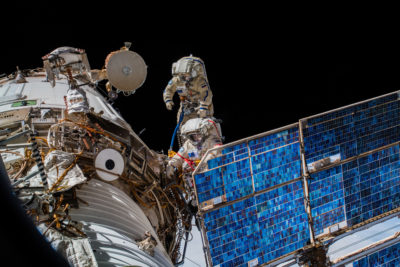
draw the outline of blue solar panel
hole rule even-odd
[[[235,161],[245,158],[249,156],[248,148],[247,144],[244,142],[242,143],[237,145],[231,146],[222,150],[222,155],[223,156],[212,159],[207,162],[209,170],[229,163]]]
[[[341,222],[345,222],[344,226],[351,226],[382,214],[400,206],[400,174],[399,145],[394,146],[328,169],[326,170],[311,174],[310,187],[310,197],[315,234],[321,234],[325,228]]]
[[[400,102],[398,99],[398,94],[396,93],[387,96],[373,100],[314,118],[307,120],[303,130],[304,134],[305,155],[308,164],[324,158],[334,155],[339,155],[342,160],[395,142],[400,140]]]
[[[313,218],[313,224],[315,235],[322,233],[324,228],[345,221],[343,182],[341,167],[339,166],[318,173],[312,176],[309,186],[310,190],[310,199],[311,211]]]
[[[259,154],[263,152],[275,149],[298,141],[298,127],[293,127],[293,128],[283,131],[275,133],[256,139],[249,141],[249,143],[250,151],[251,155]]]
[[[314,230],[317,235],[323,233],[325,228],[329,232],[326,228],[341,222],[345,222],[342,226],[351,226],[382,214],[400,206],[400,174],[399,145],[394,146],[319,172],[311,174],[310,187],[310,201],[314,225]]]
[[[306,213],[304,207],[302,181],[296,181],[258,195],[254,197],[231,204],[209,212],[204,214],[204,221],[207,232],[207,236],[213,265],[230,266],[247,266],[248,262],[255,261],[259,264],[265,263],[276,258],[296,250],[305,246],[309,240],[309,232]]]
[[[301,176],[300,168],[301,164],[300,157],[300,148],[298,140],[298,128],[294,127],[276,133],[226,148],[222,150],[222,156],[212,159],[207,162],[209,171],[195,175],[195,180],[199,202],[202,203],[215,199],[220,199],[229,202],[242,198],[248,195],[292,180]]]
[[[248,144],[245,142],[225,148],[221,151],[223,156],[212,159],[207,162],[209,170],[229,163],[235,161],[248,157],[250,151],[250,155],[255,155],[284,146],[298,141],[298,127],[293,127],[293,128],[268,135],[255,139],[249,141]]]
[[[300,147],[298,142],[271,150],[262,154],[256,155],[251,157],[254,177],[255,191],[259,191],[291,180],[301,176],[300,168],[301,164],[300,157]]]
[[[377,251],[373,252],[366,256],[353,262],[353,267],[378,266],[400,266],[400,243],[398,243],[382,249],[381,249]]]
[[[335,111],[327,113],[323,115],[312,118],[307,120],[307,125],[309,126],[329,121],[333,119],[337,119],[356,112],[361,110],[365,110],[375,106],[375,107],[385,103],[397,100],[399,98],[399,94],[396,92],[391,94],[371,100],[355,106],[353,106]]]
[[[310,240],[309,227],[304,199],[300,138],[300,132],[297,124],[260,137],[251,138],[238,144],[224,147],[219,156],[206,162],[206,170],[194,176],[198,199],[210,251],[210,259],[213,265],[228,266],[243,266],[267,263],[304,247]],[[305,162],[310,174],[308,181],[309,199],[314,234],[318,238],[325,234],[355,225],[400,207],[400,102],[398,93],[394,93],[328,113],[300,120],[298,125],[302,127]]]
[[[285,185],[259,195],[256,197],[257,209],[257,215],[260,227],[261,236],[263,237],[260,244],[264,249],[264,256],[261,263],[265,263],[303,247],[309,242],[309,231],[306,212],[304,206],[303,184],[301,180],[293,183]]]
[[[393,147],[379,151],[359,159],[343,164],[343,173],[346,213],[347,220],[349,225],[353,225],[389,211],[400,206],[400,177],[399,144]]]
[[[252,182],[250,170],[249,159],[246,159],[228,164],[216,169],[215,169],[196,175],[196,184],[199,203],[218,197],[223,196],[227,198],[227,201],[231,201],[248,195],[253,192]]]
[[[206,207],[211,210],[203,215],[213,265],[230,266],[242,265],[247,266],[248,262],[264,263],[303,247],[309,240],[309,230],[304,205],[302,180],[298,179],[301,175],[300,168],[301,164],[298,127],[289,127],[288,129],[228,147],[222,150],[222,155],[207,162],[208,170],[195,175],[195,182],[198,200],[201,208]],[[226,202],[224,206],[220,208],[214,205]]]

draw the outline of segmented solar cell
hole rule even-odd
[[[364,103],[326,114],[316,118],[308,119],[303,127],[306,161],[310,163],[326,158],[330,156],[339,154],[341,159],[345,159],[395,142],[400,140],[400,102],[398,99],[398,94],[395,93],[388,96],[369,101]]]
[[[292,126],[261,137],[251,138],[241,143],[223,148],[219,157],[208,160],[206,172],[195,174],[195,180],[200,208],[205,203],[209,205],[203,216],[206,234],[209,244],[212,264],[223,266],[250,266],[269,262],[305,246],[310,239],[307,217],[305,210],[301,159],[300,132],[297,126]],[[400,106],[399,95],[397,92],[382,97],[310,118],[300,120],[303,135],[305,163],[310,174],[308,185],[313,230],[316,236],[359,224],[387,212],[400,207]],[[364,266],[365,261],[371,266],[375,266],[375,256],[359,260],[355,266]]]
[[[365,256],[364,257],[353,262],[353,267],[377,266],[400,266],[400,243],[398,243],[388,247],[369,253],[369,255]]]
[[[391,147],[334,167],[312,174],[310,181],[310,201],[314,225],[315,234],[327,233],[329,232],[328,227],[344,221],[343,226],[351,226],[367,220],[382,214],[400,206],[400,175],[399,144]]]
[[[353,225],[382,214],[400,206],[400,176],[399,145],[390,148],[379,151],[359,159],[343,164],[343,172],[344,190],[347,220],[349,225]]]
[[[314,117],[315,118],[309,119],[307,121],[307,125],[309,126],[317,124],[328,121],[333,119],[342,117],[355,112],[358,111],[367,109],[371,107],[378,106],[385,103],[393,101],[398,99],[398,95],[399,96],[397,92],[388,95],[371,100],[358,105],[330,112],[323,115]]]
[[[246,266],[249,261],[256,260],[259,265],[281,256],[294,251],[306,245],[309,240],[309,233],[306,213],[304,207],[302,181],[297,181],[271,190],[251,198],[237,202],[204,214],[204,219],[213,265],[228,266]]]
[[[199,203],[223,196],[229,202],[244,197],[248,195],[292,180],[301,176],[300,169],[301,164],[300,157],[300,148],[298,140],[298,127],[293,128],[268,135],[263,137],[226,148],[222,152],[222,156],[209,160],[207,163],[209,171],[195,175],[195,180]]]
[[[313,217],[313,224],[315,235],[321,234],[326,227],[345,221],[343,182],[341,169],[341,165],[312,175],[309,186],[310,190],[310,197],[311,213]]]
[[[212,169],[229,163],[235,161],[245,158],[249,156],[248,147],[248,146],[244,141],[243,143],[225,148],[222,151],[222,156],[212,159],[207,162],[208,168],[208,169]]]
[[[215,209],[205,214],[204,217],[213,265],[229,266],[246,265],[250,261],[255,261],[260,264],[289,253],[304,246],[309,241],[309,230],[304,205],[302,184],[300,180],[290,182],[301,176],[300,169],[300,150],[297,126],[223,149],[221,156],[207,162],[208,170],[195,176],[195,181],[199,203],[205,203],[213,199],[212,205],[228,202],[225,207]],[[230,204],[229,203],[239,199],[243,200]]]
[[[254,177],[255,191],[259,191],[277,185],[284,183],[301,176],[300,169],[301,164],[299,143],[296,142],[291,144],[257,155],[251,157],[252,167]]]
[[[298,127],[293,127],[293,128],[283,131],[271,134],[257,139],[252,140],[248,141],[251,155],[260,154],[260,153],[275,149],[298,141]]]

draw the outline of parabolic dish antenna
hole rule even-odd
[[[121,50],[110,53],[107,57],[106,62],[106,68],[108,79],[112,86],[123,92],[132,92],[141,87],[144,82],[146,78],[147,72],[147,67],[142,57],[138,54],[132,51],[126,50]]]

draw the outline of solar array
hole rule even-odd
[[[258,139],[252,140],[247,143],[243,143],[227,148],[222,151],[222,156],[212,159],[207,162],[209,170],[196,176],[196,184],[199,202],[202,203],[205,201],[223,196],[229,202],[255,193],[260,191],[300,177],[300,166],[298,133],[298,129],[294,127]]]
[[[400,206],[400,174],[399,145],[394,146],[339,165],[311,175],[310,186],[310,196],[315,235],[322,234],[326,228],[325,233],[329,233],[329,227],[342,222],[341,226],[352,226],[392,210]]]
[[[203,225],[203,234],[209,249],[208,262],[214,266],[254,266],[271,262],[291,254],[311,243],[311,237],[320,238],[338,230],[350,227],[356,228],[360,223],[366,223],[377,216],[382,216],[400,207],[400,109],[399,93],[395,92],[387,95],[308,118],[302,119],[298,123],[223,146],[219,151],[219,156],[201,164],[194,173],[195,187]],[[308,175],[303,177],[302,166],[306,166]],[[313,219],[309,225],[308,217]]]
[[[265,263],[306,246],[310,236],[304,204],[303,186],[300,170],[300,152],[298,127],[294,126],[283,130],[223,149],[222,155],[207,162],[208,170],[195,176],[197,194],[200,207],[211,210],[203,215],[205,228],[213,265],[229,266],[254,265]],[[214,209],[213,207],[219,204],[224,206]]]
[[[396,243],[383,248],[371,249],[366,255],[361,257],[346,264],[346,266],[358,267],[373,266],[400,266],[400,243]]]
[[[334,229],[350,226],[360,223],[398,207],[400,203],[399,170],[400,165],[399,158],[400,124],[400,105],[398,92],[329,113],[300,121],[303,126],[305,155],[310,171],[315,171],[310,176],[310,197],[315,235],[332,231],[328,227],[335,225]],[[338,162],[343,162],[325,170],[318,171],[318,167],[322,168]]]

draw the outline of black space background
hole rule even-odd
[[[140,11],[125,10],[121,8],[111,9],[106,13],[107,6],[82,15],[82,11],[73,13],[48,6],[41,9],[24,7],[19,9],[18,19],[4,19],[0,55],[0,73],[11,73],[17,65],[22,69],[42,66],[41,57],[59,46],[71,46],[85,49],[92,68],[101,68],[108,53],[119,49],[125,40],[133,43],[131,49],[142,56],[148,67],[148,74],[144,85],[131,97],[120,96],[114,105],[137,133],[146,128],[141,137],[153,150],[166,152],[176,123],[176,109],[171,112],[166,110],[162,98],[162,92],[171,77],[171,64],[179,58],[192,54],[204,60],[213,97],[216,118],[223,119],[222,130],[226,143],[286,125],[305,117],[394,91],[400,88],[400,58],[397,43],[382,33],[377,37],[370,36],[368,30],[362,31],[357,27],[349,28],[346,34],[334,28],[319,27],[317,22],[302,26],[297,22],[284,23],[283,18],[277,21],[259,16],[246,20],[232,13],[228,18],[210,15],[212,17],[203,16],[204,21],[193,15],[194,20],[190,23],[190,15],[175,18],[171,15],[164,17],[139,19],[133,15]],[[174,102],[179,105],[177,97]]]
[[[222,130],[226,143],[293,123],[302,118],[391,92],[400,89],[400,47],[397,40],[398,31],[387,29],[394,24],[384,20],[382,25],[377,24],[372,15],[372,21],[361,20],[351,23],[340,16],[334,16],[329,24],[324,24],[320,18],[311,18],[300,13],[294,19],[285,9],[277,10],[266,7],[237,5],[234,12],[223,9],[216,11],[212,8],[180,12],[169,6],[148,8],[129,7],[122,2],[95,3],[92,8],[69,2],[38,7],[32,1],[29,7],[19,2],[14,7],[3,10],[0,20],[0,74],[13,72],[16,66],[25,69],[42,66],[41,57],[59,46],[69,46],[86,49],[92,69],[101,68],[108,53],[119,49],[125,40],[132,42],[132,50],[140,54],[148,66],[148,76],[143,86],[131,97],[120,96],[114,105],[137,133],[146,128],[141,137],[153,150],[167,152],[176,120],[176,109],[172,112],[166,111],[162,98],[162,92],[171,77],[171,64],[179,58],[192,54],[204,60],[211,89],[214,95],[215,117],[223,120]],[[14,199],[2,192],[2,228],[1,239],[8,246],[0,252],[14,261],[13,266],[45,266],[46,260],[51,260],[39,243],[29,239],[30,227],[19,222],[22,215],[13,213]]]

